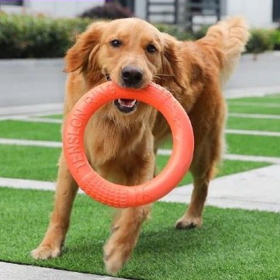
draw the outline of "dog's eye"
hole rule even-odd
[[[116,40],[112,40],[110,43],[111,46],[116,48],[120,47],[122,43],[121,42],[120,40],[114,39]]]
[[[156,47],[152,44],[149,44],[146,48],[147,52],[152,53],[156,52],[157,51]]]

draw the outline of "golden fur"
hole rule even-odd
[[[181,42],[166,34],[162,33],[145,21],[134,18],[116,20],[111,22],[99,22],[91,24],[86,31],[79,36],[74,46],[67,51],[65,69],[68,73],[64,111],[65,118],[76,102],[91,88],[106,81],[106,77],[121,86],[125,86],[123,80],[123,68],[132,66],[141,72],[141,81],[132,87],[141,88],[153,81],[170,90],[185,109],[189,116],[194,130],[195,142],[195,151],[190,170],[193,176],[194,188],[189,208],[176,224],[176,229],[187,229],[202,226],[202,213],[210,179],[214,176],[216,165],[220,161],[224,146],[223,131],[226,115],[226,107],[222,92],[222,87],[232,72],[248,39],[248,29],[243,19],[236,17],[211,26],[205,37],[195,42]],[[148,105],[139,103],[136,111],[126,114],[121,112],[110,102],[103,107],[91,118],[86,131],[85,143],[88,159],[96,171],[106,178],[125,185],[133,185],[145,182],[153,178],[155,170],[155,155],[159,145],[170,135],[170,130],[164,118],[154,109]],[[41,244],[31,253],[35,259],[44,259],[56,257],[61,254],[62,248],[69,225],[71,209],[78,187],[69,172],[62,152],[60,157],[55,204],[49,227]],[[129,258],[137,242],[142,223],[150,213],[151,205],[120,210],[112,225],[112,234],[104,248],[104,259],[107,271],[112,274],[118,272]]]

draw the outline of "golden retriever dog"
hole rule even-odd
[[[149,23],[137,18],[120,19],[109,22],[94,22],[77,39],[75,44],[67,51],[65,70],[68,74],[64,111],[64,119],[82,95],[95,86],[109,80],[122,87],[140,89],[144,88],[152,81],[169,90],[185,109],[189,116],[194,130],[195,144],[194,156],[190,169],[193,179],[194,188],[188,209],[176,223],[176,229],[190,229],[202,226],[202,214],[209,183],[214,175],[224,149],[223,131],[226,117],[226,107],[222,91],[223,86],[229,77],[238,61],[248,39],[248,27],[241,17],[235,17],[218,23],[210,28],[205,37],[194,42],[188,41],[179,41],[167,34],[161,32]],[[155,173],[155,157],[160,144],[170,135],[170,129],[163,116],[150,106],[137,101],[137,95],[134,100],[119,99],[109,103],[98,110],[88,123],[85,136],[85,147],[88,159],[93,168],[103,177],[118,183],[131,186],[143,183],[152,179]],[[35,259],[55,258],[61,254],[69,225],[72,206],[78,187],[69,171],[62,151],[60,159],[54,208],[48,229],[42,242],[32,253]],[[123,267],[130,257],[139,237],[141,226],[151,211],[151,205],[119,210],[112,224],[110,237],[104,247],[104,261],[108,273],[115,274]]]

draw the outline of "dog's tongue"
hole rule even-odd
[[[118,100],[120,104],[121,105],[125,107],[130,107],[130,108],[134,106],[136,102],[136,100],[130,99],[120,99]]]

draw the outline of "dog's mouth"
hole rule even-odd
[[[119,111],[123,113],[130,113],[136,110],[138,105],[138,101],[134,99],[116,99],[115,101],[114,99],[114,104]],[[111,81],[110,75],[107,73],[106,72],[105,77],[107,81]]]
[[[119,111],[123,113],[130,113],[136,110],[138,105],[138,101],[134,99],[116,99],[118,100],[114,100],[114,104]]]

